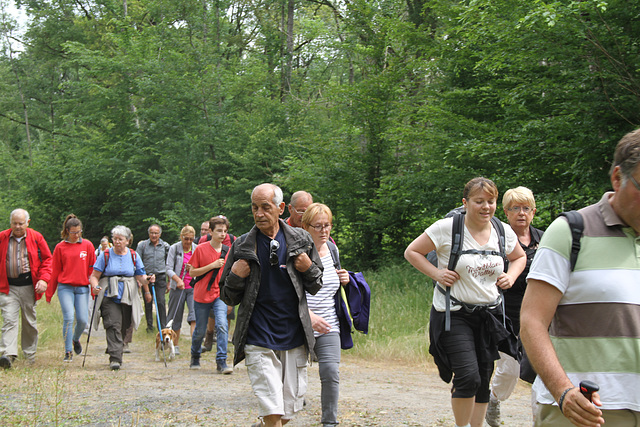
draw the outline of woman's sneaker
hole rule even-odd
[[[79,355],[82,353],[82,347],[80,341],[72,341],[73,345],[73,349],[76,354]]]
[[[72,362],[73,357],[73,353],[71,351],[67,351],[66,353],[65,351],[65,355],[63,361],[64,362]]]
[[[487,424],[492,427],[498,427],[501,425],[500,420],[500,401],[491,396],[485,417]]]

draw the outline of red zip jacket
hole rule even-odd
[[[35,293],[35,286],[38,281],[42,280],[48,283],[51,277],[52,267],[52,256],[49,248],[43,236],[38,232],[31,229],[27,229],[25,237],[34,290],[36,300],[40,299],[42,294]],[[7,294],[9,293],[9,284],[7,279],[6,262],[9,238],[11,233],[11,228],[0,232],[0,292]]]
[[[88,286],[89,282],[89,277],[92,273],[96,259],[94,245],[87,239],[83,239],[77,243],[71,243],[64,241],[57,244],[53,252],[52,273],[47,289],[45,293],[47,302],[50,302],[57,289],[58,283],[61,283],[74,286]]]

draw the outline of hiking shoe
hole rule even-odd
[[[201,351],[203,352],[207,352],[211,351],[213,346],[214,340],[214,332],[208,332],[207,330],[204,342],[202,345]]]
[[[73,353],[71,351],[67,351],[66,353],[65,351],[65,355],[63,361],[64,362],[72,362],[73,357]]]
[[[174,346],[174,352],[176,356],[180,355],[180,351],[178,346]]]
[[[82,347],[80,342],[78,341],[72,341],[73,345],[73,349],[76,354],[79,355],[82,353]]]
[[[0,367],[6,369],[10,369],[15,358],[15,356],[11,356],[3,355],[0,359]]]
[[[119,362],[113,361],[111,361],[109,366],[112,371],[116,371],[120,369],[121,365]]]
[[[129,348],[129,344],[127,343],[128,344],[124,344],[123,349],[123,353],[131,353],[131,349]]]
[[[200,360],[200,359],[198,356],[197,358],[192,356],[191,359],[190,365],[190,369],[195,370],[201,369]]]
[[[227,366],[226,362],[224,361],[220,361],[222,362],[217,362],[217,373],[222,374],[228,375],[233,373],[233,368]]]
[[[492,427],[498,427],[501,425],[500,420],[500,400],[494,399],[491,395],[490,399],[485,417],[487,424]]]

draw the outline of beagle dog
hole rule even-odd
[[[156,343],[155,360],[160,362],[160,354],[162,351],[161,343],[164,343],[164,350],[165,354],[169,360],[173,360],[175,356],[174,340],[176,339],[176,333],[170,328],[166,328],[161,330],[156,336]]]

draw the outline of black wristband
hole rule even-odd
[[[558,401],[558,405],[561,412],[562,413],[564,414],[563,409],[563,403],[566,396],[568,392],[574,388],[576,387],[570,387],[563,391],[559,400]]]

